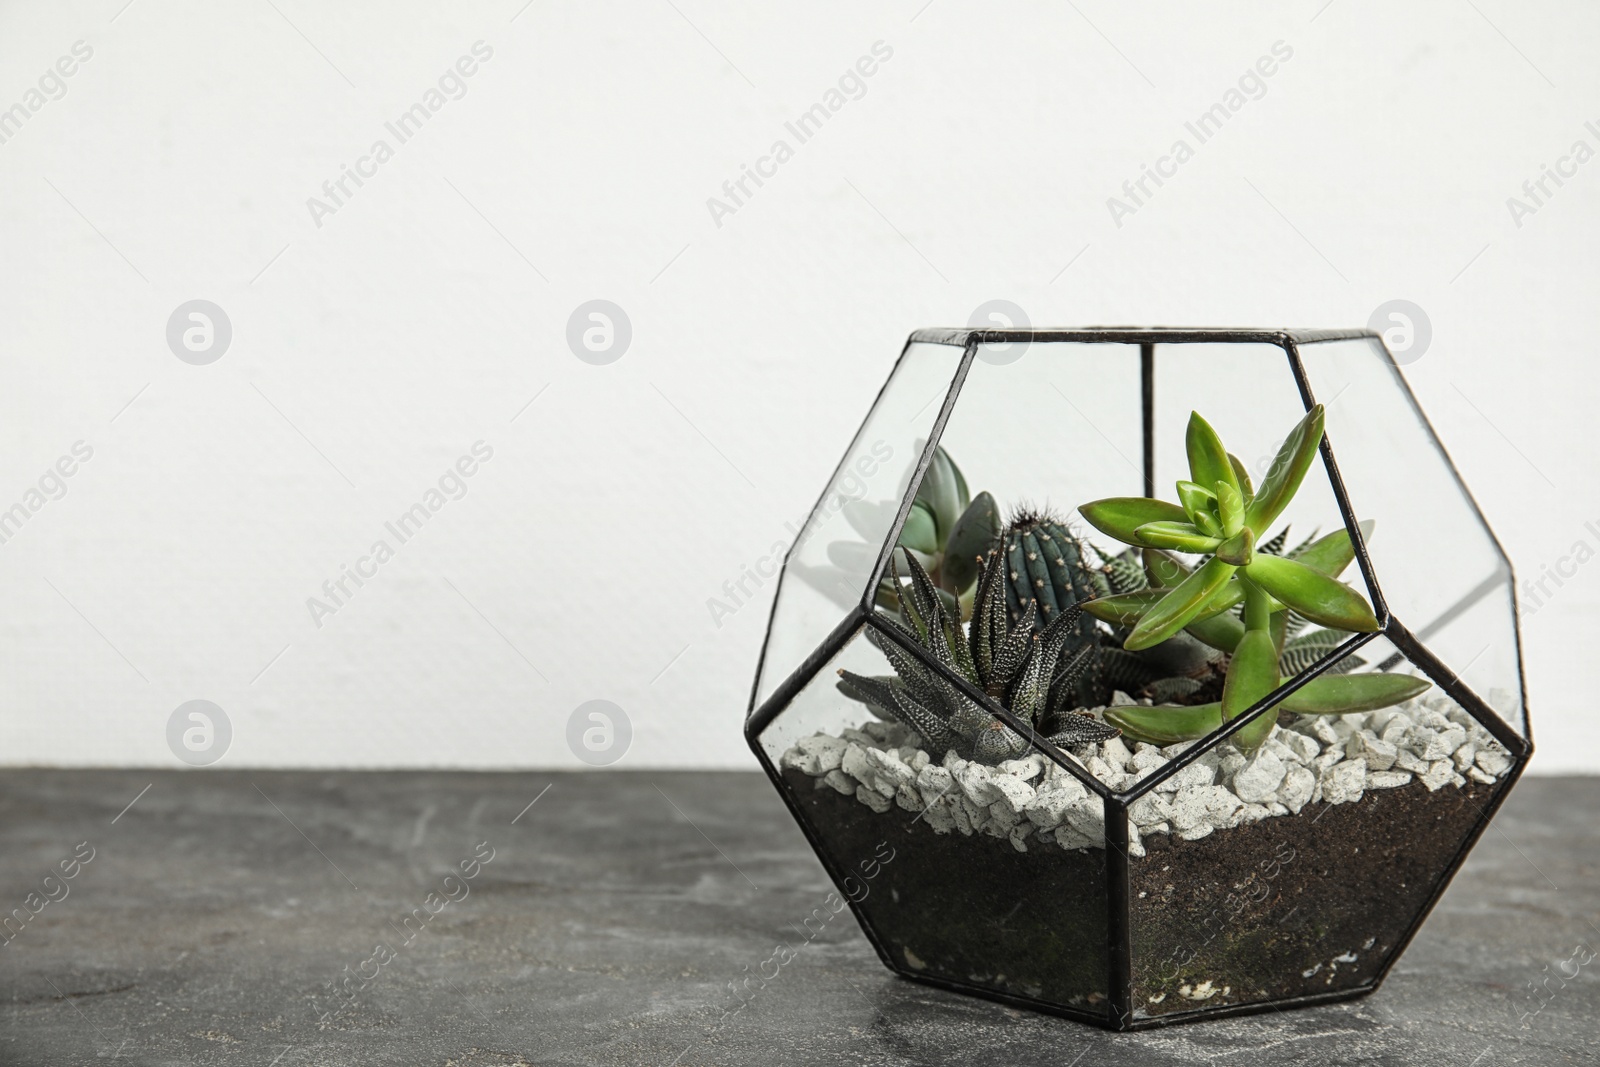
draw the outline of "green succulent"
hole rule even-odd
[[[964,475],[941,445],[936,449],[916,493],[893,554],[903,560],[913,557],[929,576],[935,587],[944,592],[947,606],[961,602],[971,592],[977,578],[979,558],[986,554],[1003,527],[994,498],[986,491],[971,497]],[[899,610],[899,588],[887,577],[879,587],[876,603],[890,611]]]
[[[1100,634],[1095,620],[1072,609],[1101,592],[1106,583],[1085,560],[1085,548],[1064,522],[1048,513],[1025,508],[1016,512],[994,543],[1004,568],[1004,593],[1009,622],[1018,626],[1027,614],[1032,620],[1032,630],[1040,634],[1065,613],[1074,612],[1066,639],[1068,653],[1087,647],[1092,651],[1078,682],[1077,695],[1081,704],[1106,703],[1106,699],[1096,699],[1101,690]]]
[[[1128,707],[1108,711],[1107,717],[1132,737],[1162,743],[1198,738],[1244,712],[1280,686],[1291,612],[1334,633],[1375,632],[1381,628],[1364,596],[1336,578],[1355,555],[1347,533],[1343,530],[1302,547],[1295,555],[1278,555],[1257,541],[1289,505],[1316,456],[1324,431],[1324,409],[1318,404],[1288,434],[1258,491],[1240,461],[1225,449],[1213,428],[1196,412],[1191,415],[1186,439],[1191,478],[1176,483],[1180,505],[1147,498],[1109,498],[1080,506],[1080,514],[1097,529],[1123,543],[1141,549],[1151,588],[1102,597],[1083,606],[1093,616],[1130,628],[1123,647],[1131,652],[1151,648],[1184,632],[1230,655],[1219,700],[1186,706]],[[1422,679],[1391,674],[1338,674],[1314,678],[1280,704],[1280,709],[1311,714],[1342,714],[1385,707],[1409,699],[1429,687]],[[1235,743],[1248,750],[1264,742],[1277,716],[1267,713],[1235,735]],[[1192,571],[1168,553],[1174,550],[1206,557]]]
[[[975,561],[977,572],[971,622],[965,625],[949,611],[934,582],[915,554],[906,555],[911,581],[903,585],[897,564],[892,567],[904,621],[882,614],[882,622],[906,641],[927,650],[934,660],[974,685],[1058,747],[1105,739],[1119,731],[1088,716],[1073,713],[1075,683],[1092,660],[1094,644],[1071,646],[1079,614],[1075,607],[1061,612],[1039,632],[1034,631],[1035,602],[1030,600],[1020,619],[1012,621],[1006,606],[1006,565],[997,551]],[[886,720],[901,722],[917,733],[932,756],[953,749],[963,758],[992,765],[1027,754],[1033,746],[937,671],[930,670],[898,644],[869,627],[868,638],[884,655],[896,673],[892,676],[870,677],[840,669],[839,690]]]

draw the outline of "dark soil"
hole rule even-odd
[[[1049,842],[1029,842],[1029,852],[1018,852],[1008,841],[980,835],[937,834],[914,813],[895,807],[883,815],[829,787],[815,788],[816,780],[792,768],[783,774],[797,805],[839,870],[854,872],[866,894],[858,903],[883,948],[907,970],[990,989],[998,993],[1034,998],[1089,1011],[1106,1011],[1108,986],[1105,855],[1103,850],[1065,851]],[[881,864],[871,882],[862,873],[886,840],[895,857]]]
[[[1444,788],[1434,794],[1415,781],[1399,789],[1370,791],[1355,805],[1308,805],[1300,815],[1270,818],[1190,842],[1160,834],[1147,839],[1148,856],[1130,861],[1133,1007],[1139,1017],[1347,990],[1369,983],[1381,971],[1435,889],[1468,833],[1502,784]],[[1109,981],[1105,850],[1067,851],[1034,839],[1025,854],[999,838],[936,833],[914,814],[895,807],[883,815],[795,770],[783,775],[799,808],[838,870],[856,872],[860,909],[884,949],[906,970],[1084,1010],[1105,1011]]]
[[[1416,780],[1398,789],[1368,791],[1357,804],[1307,806],[1300,815],[1269,818],[1191,842],[1163,835],[1150,838],[1148,856],[1131,864],[1134,1015],[1151,1015],[1353,989],[1379,975],[1501,784],[1445,787],[1433,794]]]

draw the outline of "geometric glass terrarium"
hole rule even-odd
[[[1087,330],[927,330],[915,332],[784,562],[752,695],[745,736],[885,964],[904,977],[1121,1030],[1362,996],[1383,981],[1532,754],[1511,567],[1378,336],[1369,331]]]

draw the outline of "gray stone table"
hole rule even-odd
[[[589,1064],[1142,1064],[1428,1064],[1443,1067],[1595,1063],[1600,1055],[1600,957],[1572,973],[1600,942],[1600,779],[1529,779],[1521,783],[1386,985],[1371,998],[1340,1005],[1119,1036],[909,983],[886,973],[847,912],[828,925],[738,1014],[728,984],[756,970],[830,891],[825,875],[765,780],[753,774],[623,773],[555,774],[71,771],[0,772],[0,909],[38,909],[0,949],[0,1064],[434,1065]],[[359,992],[352,1006],[329,991],[342,976]],[[45,881],[64,859],[74,878]],[[474,878],[446,882],[463,861]]]

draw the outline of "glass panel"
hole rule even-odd
[[[1404,386],[1399,372],[1375,338],[1306,344],[1300,355],[1315,396],[1327,406],[1328,437],[1356,517],[1376,523],[1368,546],[1379,584],[1392,612],[1418,634],[1428,648],[1464,677],[1478,695],[1507,714],[1508,723],[1526,735],[1511,584],[1505,559],[1438,442]]]
[[[916,343],[907,348],[817,506],[795,537],[779,582],[753,706],[759,706],[816,648],[852,607],[860,601],[921,454],[946,397],[964,350],[957,346]]]
[[[1254,486],[1262,484],[1286,435],[1307,413],[1285,350],[1272,344],[1166,344],[1156,348],[1155,427],[1156,453],[1156,496],[1173,501],[1175,480],[1191,476],[1185,444],[1190,411],[1196,411],[1210,423],[1228,450],[1243,462]],[[1320,462],[1309,472],[1299,491],[1270,531],[1256,531],[1263,539],[1288,529],[1290,549],[1312,536],[1337,531],[1344,523],[1324,467]],[[1353,566],[1344,578],[1365,591],[1365,583]]]
[[[1077,504],[1101,497],[1142,493],[1140,358],[1138,345],[1034,342],[980,345],[941,436],[939,453],[916,490],[915,503],[898,540],[926,569],[953,613],[959,596],[962,617],[970,620],[980,557],[999,548],[1005,567],[1004,594],[1009,625],[1019,625],[1028,600],[1037,602],[1036,630],[1079,600],[1099,592],[1092,582],[1100,561],[1083,550]],[[1098,663],[1085,672],[1084,690],[1072,706],[1108,704],[1110,688],[1091,689]],[[1094,643],[1098,625],[1086,616],[1075,626],[1076,636],[1064,655]],[[879,596],[879,610],[896,611],[896,596]],[[900,557],[902,577],[910,566]]]
[[[1435,685],[1399,704],[1347,716],[1286,714],[1257,752],[1247,756],[1230,743],[1215,743],[1193,764],[1129,806],[1145,850],[1130,861],[1133,1004],[1136,1019],[1356,989],[1373,983],[1437,892],[1466,840],[1510,777],[1512,758],[1477,720]],[[1427,681],[1381,637],[1355,652],[1366,664],[1349,676],[1385,673]]]
[[[1108,1001],[1107,928],[1103,801],[1038,753],[993,766],[962,761],[951,751],[929,752],[916,732],[879,716],[840,690],[840,668],[868,678],[895,675],[874,628],[865,627],[808,684],[759,737],[764,751],[779,769],[782,785],[811,831],[843,894],[856,902],[862,919],[897,969],[1094,1015],[1105,1015]],[[980,713],[983,726],[999,728],[998,722]]]

